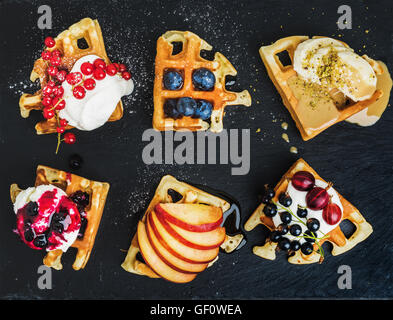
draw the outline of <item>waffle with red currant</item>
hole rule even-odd
[[[125,66],[116,63],[111,64],[107,56],[100,26],[97,20],[93,20],[89,18],[85,18],[80,21],[72,25],[69,29],[62,32],[54,39],[50,37],[45,38],[45,49],[42,53],[40,58],[35,61],[33,69],[29,78],[33,82],[39,78],[41,89],[33,94],[23,94],[19,101],[21,116],[26,119],[32,110],[41,110],[45,119],[35,125],[37,134],[57,133],[62,134],[64,131],[72,128],[65,119],[60,119],[58,115],[59,111],[65,108],[65,101],[63,98],[64,90],[61,85],[65,81],[74,86],[73,93],[76,98],[83,99],[86,90],[94,90],[94,81],[98,81],[107,75],[113,75],[119,72],[123,75],[125,79],[130,76],[129,72],[125,70]],[[102,60],[94,69],[78,72],[70,73],[75,62],[79,59],[88,55],[94,55],[99,56]],[[120,100],[108,121],[116,121],[122,118],[123,112],[123,108],[121,100]],[[79,39],[84,39],[89,47],[81,49],[78,44]],[[86,79],[87,75],[93,75]]]
[[[192,32],[168,31],[157,40],[157,53],[155,63],[154,102],[153,127],[159,131],[188,129],[193,131],[202,130],[208,130],[210,121],[210,131],[215,132],[223,131],[223,124],[224,108],[228,105],[238,105],[251,106],[251,97],[247,90],[237,93],[226,90],[226,76],[235,76],[237,72],[230,62],[220,53],[215,53],[214,60],[210,61],[201,57],[201,50],[212,51],[211,46]],[[174,55],[174,44],[182,43],[182,50]]]
[[[331,126],[346,119],[355,114],[368,107],[380,98],[383,94],[382,90],[377,89],[369,99],[355,102],[346,97],[342,97],[332,90],[329,94],[333,97],[335,95],[339,96],[341,101],[333,99],[332,105],[326,108],[338,109],[338,117],[335,113],[330,118],[324,119],[323,123],[318,123],[312,126],[305,120],[310,117],[305,114],[310,108],[306,111],[300,107],[300,99],[291,88],[288,80],[293,77],[297,77],[297,73],[294,69],[294,53],[299,44],[309,39],[309,36],[291,36],[279,40],[268,46],[262,46],[259,51],[261,57],[271,80],[279,93],[285,106],[290,113],[298,128],[301,134],[302,138],[306,141],[314,137]],[[380,65],[375,61],[364,55],[363,57],[371,66],[377,75],[381,74],[383,71]],[[284,66],[279,57],[282,52],[287,52],[290,59],[290,63]],[[306,89],[305,94],[311,97],[316,94],[309,93]],[[316,106],[310,105],[311,109],[317,110]],[[346,47],[349,47],[346,43],[340,42]],[[325,100],[328,98],[324,97],[319,100]],[[312,39],[322,38],[317,36]],[[324,92],[320,89],[319,92]],[[317,117],[317,114],[312,117]]]
[[[180,181],[168,175],[162,178],[156,190],[155,194],[139,224],[137,233],[133,237],[132,242],[122,266],[125,270],[129,272],[154,278],[163,278],[175,282],[188,282],[194,279],[198,272],[202,271],[216,261],[219,247],[227,252],[231,252],[237,248],[242,239],[225,234],[225,228],[221,227],[222,221],[222,213],[229,209],[230,205],[227,201]],[[174,219],[170,219],[166,211],[170,212],[171,207],[180,207],[183,214],[198,218],[199,209],[221,218],[210,224],[208,229],[200,230],[204,225],[200,224],[191,228],[190,224],[180,223]],[[151,243],[153,254],[149,258],[140,243],[141,232],[146,233],[144,229],[152,227],[151,234],[146,239]],[[223,238],[214,245],[206,246],[206,241],[218,234]],[[169,230],[173,237],[172,241],[165,243],[168,239],[159,235],[162,230]],[[174,241],[185,251],[180,250],[181,256],[170,248]],[[164,267],[156,272],[156,264],[151,263],[153,258],[159,265],[164,263]],[[187,257],[184,251],[195,253],[196,258]],[[199,239],[191,244],[190,235]],[[195,244],[199,241],[205,242],[205,246]],[[164,228],[157,227],[158,224],[162,224]],[[152,235],[159,238],[152,240]],[[185,210],[192,207],[190,212]],[[212,253],[208,260],[206,257]]]
[[[372,227],[364,218],[356,208],[337,192],[333,189],[332,184],[323,180],[303,159],[299,159],[285,174],[274,189],[267,186],[260,205],[245,224],[245,230],[250,231],[260,224],[265,226],[271,231],[264,245],[254,247],[253,252],[260,257],[271,260],[275,259],[277,250],[288,252],[288,262],[295,264],[307,264],[323,261],[324,255],[322,245],[326,240],[333,245],[332,255],[337,255],[346,252],[368,237],[373,231]],[[355,232],[347,239],[340,227],[341,222],[347,219],[356,226]]]
[[[79,270],[85,267],[92,251],[104,208],[108,192],[110,187],[108,183],[90,180],[73,174],[44,166],[38,165],[36,172],[35,188],[41,185],[52,185],[61,189],[68,195],[69,199],[75,203],[80,215],[81,225],[77,239],[70,247],[77,248],[77,252],[73,267],[74,270]],[[61,270],[63,267],[61,261],[63,251],[59,249],[57,250],[49,251],[44,259],[44,264],[57,270]],[[15,202],[17,196],[21,191],[17,185],[13,183],[10,190],[11,198],[12,202]]]

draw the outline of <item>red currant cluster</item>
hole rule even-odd
[[[63,141],[68,144],[73,144],[76,140],[74,133],[66,133],[63,140],[60,135],[63,134],[68,124],[67,120],[60,118],[58,112],[66,107],[66,102],[63,96],[65,92],[61,84],[65,81],[72,86],[73,96],[78,99],[83,99],[86,94],[86,90],[93,90],[96,86],[96,80],[103,80],[107,74],[112,77],[119,73],[124,80],[131,80],[131,75],[124,64],[112,63],[107,65],[103,59],[98,58],[92,63],[86,62],[81,65],[81,72],[74,72],[68,73],[67,70],[60,70],[62,59],[62,55],[61,51],[57,49],[49,50],[45,49],[41,54],[42,59],[46,61],[48,65],[46,70],[49,76],[49,80],[42,89],[41,94],[41,101],[44,107],[43,112],[44,119],[49,119],[56,118],[57,124],[58,142],[56,152],[57,154],[61,141]],[[52,48],[56,45],[56,41],[51,37],[47,37],[44,42],[47,48]]]

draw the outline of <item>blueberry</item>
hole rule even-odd
[[[36,247],[40,248],[44,248],[47,244],[47,238],[45,234],[40,234],[42,235],[38,235],[34,240],[33,243]]]
[[[295,236],[299,236],[301,234],[302,230],[301,226],[297,224],[294,224],[290,226],[290,230],[289,230],[291,235]]]
[[[312,244],[308,242],[304,242],[301,246],[301,252],[305,255],[310,255],[313,251],[313,246]]]
[[[308,212],[306,208],[298,207],[297,214],[300,218],[305,218],[307,216]]]
[[[181,115],[188,116],[192,116],[194,115],[197,104],[195,100],[189,97],[182,97],[184,98],[180,98],[177,103],[177,110]]]
[[[290,245],[290,249],[293,251],[295,251],[299,250],[301,246],[299,241],[295,240],[293,241],[292,241]]]
[[[215,76],[210,70],[204,68],[200,68],[200,69],[195,70],[192,75],[192,81],[195,88],[202,91],[209,91],[213,90],[216,81]]]
[[[264,214],[268,217],[272,217],[276,215],[277,213],[277,209],[276,205],[272,203],[268,203],[268,204],[264,206],[263,211]]]
[[[35,202],[29,202],[26,207],[26,211],[27,215],[32,216],[36,216],[38,213],[38,204]]]
[[[288,207],[292,204],[292,200],[290,196],[283,192],[283,193],[280,194],[279,199],[280,205],[281,203],[284,207]]]
[[[180,118],[183,116],[178,112],[177,107],[177,100],[175,99],[169,99],[165,101],[164,106],[164,111],[165,115],[171,118],[176,119]]]
[[[281,223],[283,224],[280,224],[277,228],[277,229],[281,234],[282,235],[286,235],[284,234],[288,233],[289,227],[288,229],[288,225]]]
[[[60,234],[63,233],[64,229],[64,225],[60,222],[53,221],[51,224],[51,227],[52,231],[56,232]]]
[[[210,118],[212,113],[213,107],[211,103],[207,101],[203,100],[198,100],[197,103],[197,108],[196,106],[194,117],[201,118],[202,120],[206,120]]]
[[[264,196],[266,196],[270,201],[275,195],[275,193],[274,189],[267,186],[265,188]]]
[[[307,227],[309,230],[314,232],[318,230],[320,226],[320,221],[319,223],[318,219],[314,218],[309,218],[307,221]]]
[[[27,229],[24,233],[24,237],[27,242],[30,242],[34,240],[34,233],[31,229]]]
[[[273,242],[278,242],[281,238],[281,233],[279,231],[275,230],[271,232],[270,236],[270,240]]]
[[[52,218],[52,222],[59,222],[64,220],[66,215],[69,213],[67,212],[59,212],[54,214],[53,214]]]
[[[281,250],[286,251],[288,251],[290,248],[290,241],[286,238],[281,238],[278,242],[278,246]]]
[[[183,84],[183,79],[180,73],[176,71],[169,71],[164,74],[163,79],[164,87],[169,90],[178,90],[182,88]]]
[[[281,214],[280,212],[280,217],[282,222],[286,224],[289,224],[291,222],[292,218],[291,214],[287,212],[282,212]]]
[[[78,234],[78,238],[83,238],[87,225],[87,221],[88,222],[86,218],[81,216],[81,226]]]
[[[71,169],[76,170],[80,169],[83,163],[83,161],[82,157],[76,154],[74,154],[70,156],[69,161],[69,165]]]

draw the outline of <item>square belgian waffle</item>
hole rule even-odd
[[[179,130],[186,129],[194,131],[209,129],[209,123],[200,119],[189,117],[183,117],[179,119],[173,119],[165,116],[164,109],[164,104],[167,99],[175,99],[183,97],[190,97],[194,99],[202,99],[211,102],[213,106],[213,110],[210,120],[210,130],[213,132],[219,132],[223,130],[223,124],[224,108],[228,105],[240,105],[251,106],[251,98],[249,92],[245,90],[239,93],[226,90],[226,76],[234,76],[238,73],[231,63],[220,53],[216,51],[214,61],[206,60],[200,56],[201,50],[212,50],[211,46],[192,32],[168,31],[160,37],[157,42],[157,53],[155,63],[154,100],[153,129],[154,128],[160,131],[171,130]],[[199,91],[194,89],[192,81],[192,74],[194,70],[200,68],[206,68],[214,73],[216,81],[213,91]],[[180,71],[184,76],[184,82],[183,87],[179,90],[168,90],[163,87],[163,78],[164,72],[169,69],[175,69]],[[183,46],[181,52],[173,55],[173,43],[181,42]]]
[[[293,77],[297,77],[297,73],[293,67],[294,52],[299,44],[309,39],[309,36],[290,36],[292,37],[283,38],[268,46],[262,46],[259,51],[261,57],[264,63],[271,81],[273,82],[281,97],[284,104],[290,113],[298,128],[304,141],[308,140],[314,137],[329,127],[348,118],[353,115],[368,107],[375,102],[384,94],[378,87],[373,96],[366,100],[355,102],[347,100],[348,105],[337,108],[332,101],[330,108],[339,111],[331,114],[331,117],[326,119],[321,123],[317,123],[311,127],[305,120],[308,117],[317,117],[318,110],[312,115],[305,114],[312,111],[301,109],[298,99],[288,83],[288,80]],[[375,61],[364,55],[363,58],[368,61],[376,73],[378,77],[383,71],[382,67]],[[283,66],[278,56],[281,52],[287,52],[291,61],[289,65]],[[347,47],[349,45],[342,43]],[[321,38],[317,36],[315,38]]]
[[[65,191],[68,196],[72,195],[75,191],[80,191],[88,193],[90,197],[90,202],[85,211],[87,222],[87,226],[84,233],[83,238],[76,240],[71,246],[77,249],[76,257],[73,266],[74,270],[79,270],[85,267],[88,261],[94,245],[96,235],[99,227],[106,200],[110,185],[104,182],[99,182],[91,180],[66,172],[40,165],[37,168],[35,186],[50,184],[60,188]],[[62,270],[61,258],[63,253],[61,250],[55,250],[47,253],[44,259],[44,264],[57,270]],[[12,202],[15,202],[16,196],[21,190],[16,184],[12,184],[10,190]]]
[[[325,240],[329,242],[333,245],[332,255],[339,255],[353,248],[359,243],[367,238],[373,231],[372,227],[364,218],[357,209],[342,196],[338,194],[341,203],[344,209],[342,219],[339,225],[327,233],[328,237],[319,241],[321,246]],[[299,159],[284,175],[280,181],[276,186],[274,190],[276,195],[273,200],[278,201],[279,194],[287,190],[288,182],[288,178],[291,178],[297,171],[307,171],[313,174],[316,180],[320,180],[325,182],[303,159]],[[245,224],[245,230],[250,231],[260,224],[264,225],[270,230],[274,230],[274,224],[272,218],[266,216],[263,212],[264,204],[260,204]],[[288,257],[289,262],[295,264],[307,264],[321,261],[321,255],[315,251],[319,248],[314,243],[314,251],[309,255],[305,255],[299,250],[292,256]],[[262,246],[256,246],[252,249],[254,254],[266,259],[273,260],[276,258],[275,251],[278,243],[268,241]],[[340,227],[341,222],[347,219],[355,225],[356,231],[347,239]]]
[[[63,55],[61,64],[59,70],[71,71],[75,62],[82,57],[88,55],[96,55],[102,58],[108,64],[110,62],[106,52],[101,30],[100,26],[97,20],[93,20],[89,18],[85,18],[80,21],[72,25],[69,29],[62,32],[55,38],[56,44],[53,48],[46,48],[50,51],[57,49],[61,51]],[[29,78],[33,82],[39,78],[41,89],[33,94],[23,94],[20,99],[19,104],[22,118],[27,118],[32,110],[42,110],[44,107],[41,102],[41,91],[48,81],[50,80],[46,70],[49,65],[44,59],[40,58],[35,61],[33,69]],[[56,128],[57,124],[55,118],[38,122],[35,127],[37,134],[41,134],[56,133]],[[123,108],[121,100],[120,100],[108,121],[116,121],[121,119],[123,115]],[[84,49],[79,49],[78,42],[79,39],[84,39],[89,46]],[[73,126],[67,126],[66,129],[71,129]]]
[[[161,180],[149,205],[145,213],[142,218],[142,222],[146,221],[147,214],[153,210],[156,204],[161,203],[201,203],[221,208],[223,212],[227,211],[230,207],[230,203],[218,197],[201,190],[183,182],[179,181],[170,175],[166,175]],[[154,278],[161,278],[146,264],[137,258],[140,251],[137,238],[137,234],[135,234],[133,238],[126,257],[122,265],[123,269],[129,272]],[[244,236],[238,235],[234,237],[227,235],[225,241],[221,244],[221,248],[227,252],[232,252],[238,247]],[[208,266],[212,265],[216,260],[213,260]]]

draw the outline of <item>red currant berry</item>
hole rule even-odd
[[[57,77],[57,78],[61,83],[65,81],[66,80],[67,72],[64,70],[62,70],[58,72]]]
[[[61,57],[61,55],[62,55],[60,50],[56,49],[54,49],[51,53],[53,58],[54,57]]]
[[[120,71],[120,67],[118,63],[112,63],[116,68],[118,72]]]
[[[49,66],[47,70],[49,75],[54,77],[58,74],[58,70],[57,67],[53,66]]]
[[[47,96],[51,95],[53,91],[53,87],[52,87],[47,84],[42,90],[42,94],[45,96]]]
[[[41,53],[41,57],[45,60],[50,60],[52,56],[51,52],[47,50],[45,50]]]
[[[53,106],[57,106],[55,108],[56,110],[60,110],[64,109],[66,105],[65,100],[57,97],[55,97],[52,102]]]
[[[125,71],[123,71],[122,74],[123,79],[128,80],[132,79],[131,78],[131,74],[129,72]]]
[[[126,66],[123,64],[119,64],[119,72],[121,72],[121,73],[127,70]]]
[[[96,87],[96,83],[94,79],[92,78],[90,78],[85,80],[83,85],[86,90],[92,90]]]
[[[55,113],[54,111],[47,107],[43,109],[43,115],[45,119],[50,119],[54,117]]]
[[[62,98],[64,94],[64,90],[62,86],[57,86],[59,87],[55,87],[53,92],[56,97],[61,98]]]
[[[61,127],[66,127],[68,125],[68,121],[65,119],[60,119],[60,121],[59,122]]]
[[[106,66],[106,64],[104,60],[100,58],[96,59],[93,63],[96,68],[100,68],[104,69]]]
[[[44,42],[47,47],[51,48],[55,46],[55,41],[52,37],[49,37],[45,38]]]
[[[64,133],[65,132],[65,128],[63,127],[57,127],[56,130],[58,133]]]
[[[105,78],[106,76],[105,70],[101,68],[98,68],[94,70],[93,77],[97,80],[101,80]]]
[[[83,75],[79,72],[74,72],[69,74],[66,77],[66,81],[71,85],[75,85],[82,81]]]
[[[54,80],[51,80],[47,82],[47,86],[52,87],[50,88],[54,88],[56,85],[56,84]]]
[[[106,68],[106,72],[109,76],[113,76],[117,74],[117,70],[116,66],[115,66],[112,64],[108,65]]]
[[[82,99],[84,98],[86,93],[85,89],[81,86],[76,86],[75,88],[74,86],[73,93],[74,97],[78,99]]]
[[[60,66],[61,60],[61,58],[60,57],[52,56],[50,60],[51,65],[56,66]]]
[[[89,62],[86,62],[81,65],[81,72],[85,75],[87,76],[92,74],[94,70],[94,65]]]
[[[64,142],[68,144],[74,144],[76,142],[76,138],[74,134],[70,132],[69,132],[64,135]]]
[[[48,96],[44,96],[42,99],[41,103],[46,107],[48,107],[52,105],[52,98]]]

